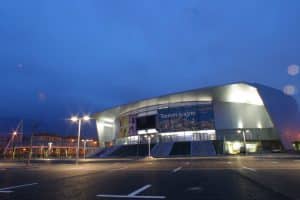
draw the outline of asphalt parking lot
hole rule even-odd
[[[235,157],[189,158],[167,159],[141,160],[106,160],[97,162],[82,162],[77,166],[71,162],[36,162],[28,166],[21,162],[16,163],[10,162],[0,162],[0,199],[6,200],[11,199],[19,200],[46,199],[124,199],[248,199],[263,200],[270,199],[274,200],[279,199],[300,199],[300,159],[292,157],[249,157],[237,156]]]

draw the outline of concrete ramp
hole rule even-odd
[[[120,145],[116,145],[105,149],[99,156],[100,158],[104,158],[108,157],[114,152],[118,150],[121,146]]]
[[[151,151],[151,155],[155,157],[168,157],[172,149],[174,143],[172,142],[168,142],[164,143],[158,143],[153,147]]]
[[[87,154],[86,157],[89,158],[95,158],[99,157],[99,154],[100,156],[102,152],[105,151],[105,148],[98,148],[95,152]]]
[[[192,141],[191,144],[191,156],[215,156],[216,154],[216,152],[212,141]]]

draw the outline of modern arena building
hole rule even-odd
[[[225,154],[256,153],[285,150],[290,149],[293,138],[299,132],[299,114],[296,101],[290,96],[285,95],[282,91],[262,85],[242,82],[198,89],[156,97],[118,106],[95,114],[99,141],[105,148],[98,152],[97,157],[140,156],[147,155],[150,147],[150,155],[160,157],[182,155],[192,156]]]

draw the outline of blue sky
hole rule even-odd
[[[26,1],[4,0],[0,2],[0,89],[2,97],[0,107],[0,120],[21,119],[41,121],[41,130],[69,134],[74,132],[73,126],[61,121],[74,113],[92,113],[115,105],[162,94],[229,82],[242,81],[257,82],[281,89],[289,83],[298,87],[298,91],[294,96],[300,103],[300,75],[291,77],[287,73],[287,67],[292,64],[300,65],[300,1],[294,0],[284,1],[280,0],[224,1],[174,0],[170,1],[152,0],[117,0],[113,1],[83,0],[30,0]],[[1,132],[7,129],[2,121]],[[92,135],[96,130],[92,128],[88,132]]]

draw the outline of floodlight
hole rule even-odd
[[[85,121],[89,121],[91,119],[90,116],[87,115],[83,117],[84,122]]]
[[[71,121],[76,122],[80,119],[76,116],[74,116],[70,118]]]

